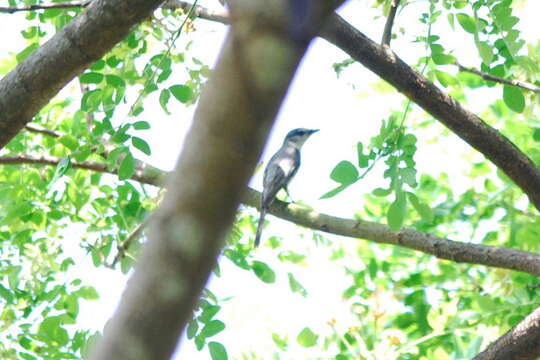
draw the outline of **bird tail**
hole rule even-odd
[[[266,215],[266,211],[265,209],[261,209],[260,217],[258,223],[255,240],[254,245],[254,247],[258,247],[258,245],[259,245],[263,227],[265,215]]]

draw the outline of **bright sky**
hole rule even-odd
[[[362,205],[362,194],[382,185],[377,171],[343,195],[327,200],[318,200],[321,195],[336,186],[328,177],[336,163],[345,158],[354,160],[354,147],[359,140],[367,144],[371,136],[376,135],[382,119],[387,118],[390,109],[403,109],[403,96],[393,93],[366,98],[366,93],[373,94],[372,84],[378,81],[377,77],[359,65],[352,66],[338,80],[331,65],[348,57],[327,42],[317,39],[308,53],[294,81],[277,121],[263,157],[265,162],[280,145],[284,136],[291,128],[304,127],[322,129],[305,144],[302,168],[289,188],[292,196],[319,211],[350,218]],[[315,247],[309,236],[311,232],[270,216],[270,224],[263,234],[263,242],[270,234],[283,236],[286,249],[309,253],[306,266],[293,266],[276,261],[276,251],[263,246],[255,251],[255,259],[269,263],[278,275],[277,285],[265,285],[251,273],[239,269],[226,259],[221,262],[222,277],[210,283],[210,288],[219,298],[232,297],[216,317],[226,323],[227,328],[214,338],[226,345],[230,359],[252,351],[268,359],[274,347],[270,336],[273,331],[289,337],[292,347],[284,359],[301,359],[324,355],[314,350],[294,346],[296,335],[305,325],[322,334],[330,334],[330,328],[324,323],[333,318],[338,319],[338,326],[346,327],[354,323],[349,314],[349,305],[340,299],[348,281],[339,266],[329,261],[326,249]],[[152,130],[143,135],[151,145],[153,155],[147,160],[164,169],[171,169],[180,151],[183,137],[190,124],[194,107],[169,106],[173,116],[166,116],[157,104],[157,100],[147,99],[144,118],[152,122]],[[86,264],[78,267],[80,272],[70,276],[82,278],[96,287],[101,296],[99,301],[82,303],[80,316],[81,325],[100,330],[115,308],[126,280],[118,271],[93,268],[87,256]],[[436,144],[422,144],[416,156],[420,174],[424,170],[435,176],[444,170],[459,182],[462,169],[458,166],[463,159],[463,154],[456,156],[456,150],[468,152],[468,147],[453,135]],[[425,27],[417,21],[420,13],[426,11],[428,3],[424,1],[409,6],[398,16],[395,28],[407,28],[407,36],[393,41],[391,45],[398,55],[410,63],[425,54],[421,45],[411,43],[412,35],[425,34]],[[207,64],[214,64],[224,35],[224,25],[198,20],[195,25],[199,30],[189,38],[194,40],[193,51]],[[341,11],[344,17],[373,39],[379,42],[385,19],[373,20],[376,13],[367,5],[373,1],[351,1]],[[461,31],[451,32],[443,20],[434,33],[445,34],[441,41],[465,65],[478,66],[471,36]],[[538,38],[537,16],[540,12],[540,3],[529,0],[527,11],[520,11],[520,28],[525,39]],[[1,14],[0,33],[12,34],[24,16]],[[10,41],[0,41],[0,58],[8,52],[19,52],[23,47],[21,37],[9,36]],[[207,349],[197,353],[192,342],[187,341],[177,358],[209,359]],[[308,291],[308,297],[304,298],[288,290],[287,274],[290,270]],[[501,93],[501,88],[495,88],[478,98],[471,110],[481,113],[492,97]],[[355,239],[329,237],[333,241],[353,251]],[[260,171],[252,180],[252,186],[260,191],[262,179]],[[215,8],[220,5],[216,0],[205,0],[198,3]],[[74,229],[72,236],[79,237],[80,233]],[[186,40],[181,36],[178,47]],[[449,66],[448,72],[456,72]]]

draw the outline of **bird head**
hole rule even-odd
[[[311,135],[319,131],[318,129],[312,130],[313,129],[300,128],[296,128],[298,129],[291,130],[286,136],[284,142],[285,143],[291,144],[299,148],[300,148]]]

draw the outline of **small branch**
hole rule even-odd
[[[399,7],[400,0],[392,0],[391,5],[385,26],[382,38],[381,44],[384,45],[390,46],[391,37],[392,31],[392,29],[397,11],[398,5]]]
[[[398,232],[392,232],[386,225],[360,220],[346,219],[319,213],[294,204],[290,204],[276,200],[270,208],[269,213],[279,218],[308,228],[346,237],[359,238],[379,243],[395,245],[404,247],[433,255],[439,258],[463,263],[476,264],[524,272],[540,277],[540,255],[514,249],[459,242],[435,236],[411,229],[405,228]],[[0,157],[0,164],[36,164],[56,166],[62,158],[47,156],[35,157],[19,155],[8,157]],[[168,172],[151,167],[144,170],[137,170],[131,179],[146,184],[161,186],[161,180]],[[109,171],[106,164],[92,161],[78,162],[72,161],[70,166],[105,173],[116,174],[116,171]],[[248,206],[259,208],[261,193],[250,188],[246,188],[242,198],[242,203]]]
[[[91,2],[90,1],[74,2],[60,3],[44,4],[40,4],[32,5],[25,7],[0,7],[0,13],[5,13],[12,14],[18,12],[28,11],[43,10],[58,9],[81,8],[85,7]]]
[[[37,133],[48,136],[52,137],[57,138],[61,137],[63,134],[59,132],[52,130],[46,128],[36,124],[29,123],[25,125],[26,130],[30,132]]]
[[[526,360],[536,360],[540,355],[540,342],[537,340],[540,339],[540,308],[538,308],[530,314],[513,328],[490,345],[481,353],[476,356],[473,360],[509,360],[513,359]]]
[[[58,157],[50,156],[38,156],[17,155],[13,156],[6,156],[0,157],[0,164],[9,165],[28,164],[43,165],[56,166],[62,159]],[[165,172],[141,161],[138,162],[142,165],[137,167],[131,179],[142,183],[157,186],[161,186],[161,180]],[[91,161],[85,161],[79,162],[71,160],[70,165],[71,167],[89,170],[102,173],[116,174],[116,170],[110,171],[108,168],[106,163]]]
[[[114,268],[117,263],[125,257],[125,254],[131,245],[132,242],[140,237],[150,221],[151,217],[152,216],[148,216],[142,223],[138,224],[134,230],[117,246],[118,253],[113,260],[109,268]]]
[[[517,87],[537,93],[540,93],[540,87],[530,83],[522,81],[516,80],[510,80],[502,78],[471,68],[466,67],[456,62],[456,64],[458,67],[459,71],[464,72],[468,72],[479,76],[486,80],[490,81],[504,84]]]

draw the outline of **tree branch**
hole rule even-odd
[[[25,125],[25,129],[30,132],[37,133],[48,136],[52,137],[57,138],[61,137],[63,134],[59,132],[51,130],[36,124],[35,124],[30,123]]]
[[[89,1],[75,2],[58,3],[44,4],[37,4],[24,7],[0,7],[0,13],[7,13],[12,14],[18,12],[31,11],[40,10],[59,9],[80,8],[85,7],[89,4],[91,0],[87,0]]]
[[[513,249],[475,244],[459,242],[406,228],[398,232],[393,232],[385,225],[373,222],[340,218],[310,210],[297,205],[283,202],[276,200],[270,208],[269,213],[279,218],[308,228],[346,237],[359,238],[379,243],[400,246],[433,255],[438,258],[458,262],[481,265],[518,271],[533,275],[540,276],[540,255]],[[15,157],[0,157],[0,164],[28,164],[57,165],[62,159],[57,157],[49,157],[13,156]],[[161,180],[167,172],[148,166],[152,171],[137,171],[131,179],[147,184],[162,187]],[[244,205],[260,208],[261,193],[250,188],[245,188],[241,200]],[[109,171],[105,163],[87,162],[71,162],[72,167],[101,172],[106,172],[117,175],[115,171]]]
[[[133,26],[139,23],[149,16],[155,8],[161,4],[162,0],[94,0],[84,11],[58,32],[47,42],[31,54],[13,70],[0,80],[0,149],[4,147],[32,118],[61,88],[91,64],[99,59],[126,36],[132,30]]]
[[[391,5],[385,26],[381,42],[382,45],[385,45],[390,46],[391,37],[392,33],[392,29],[397,11],[398,5],[399,7],[400,0],[392,0]]]
[[[58,157],[50,156],[38,156],[17,155],[13,156],[4,156],[0,157],[0,164],[9,165],[29,164],[40,165],[46,165],[55,166],[59,164],[62,159]],[[131,179],[146,184],[150,184],[156,186],[160,186],[165,172],[154,167],[139,160],[137,163],[142,165],[137,167]],[[117,175],[117,170],[109,170],[106,163],[91,161],[85,161],[79,162],[73,160],[69,162],[71,167],[89,170],[102,173],[108,173]]]
[[[530,83],[522,81],[516,80],[510,80],[498,77],[472,68],[466,67],[456,62],[456,66],[458,66],[459,71],[472,73],[481,77],[486,80],[499,83],[517,87],[538,93],[540,93],[540,87]]]
[[[378,45],[348,23],[338,15],[334,15],[328,22],[320,35],[388,82],[438,120],[492,162],[520,187],[535,207],[540,211],[540,169],[522,152],[510,141],[498,131],[491,127],[476,115],[462,107],[460,103],[441,90],[422,75],[410,67],[392,52],[390,48]]]
[[[513,328],[504,335],[491,344],[482,352],[476,356],[473,360],[534,360],[540,357],[540,307],[535,310]]]

